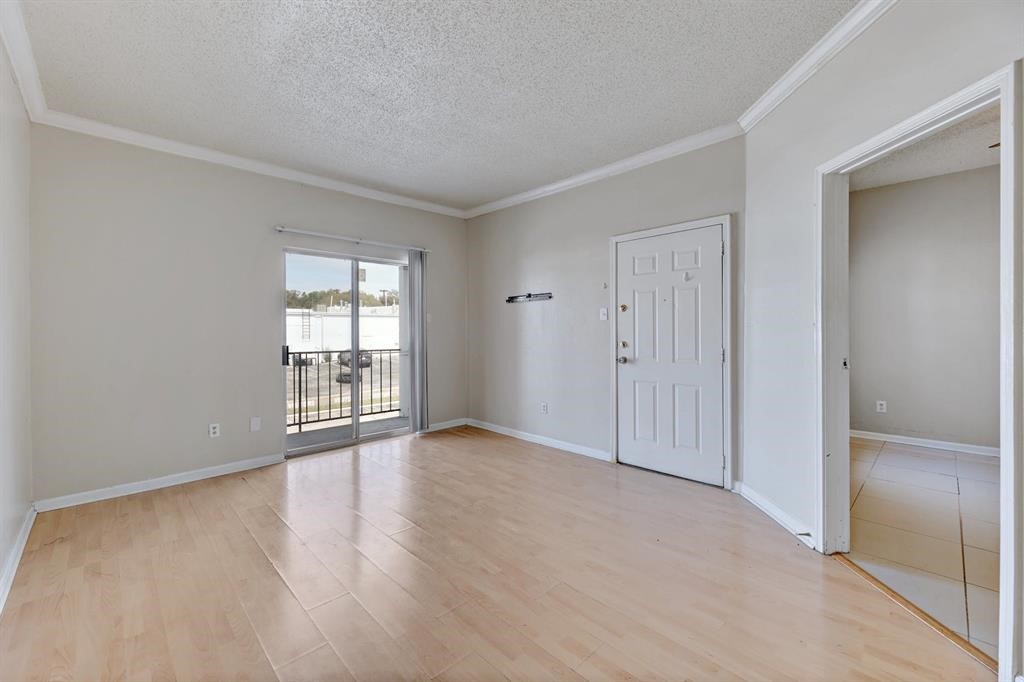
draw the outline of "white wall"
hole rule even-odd
[[[817,407],[814,338],[816,281],[814,245],[815,215],[814,169],[831,158],[1023,56],[1024,2],[900,2],[747,134],[745,344],[743,483],[810,529],[814,529]]]
[[[607,452],[610,446],[610,322],[599,320],[599,308],[609,306],[609,236],[719,214],[733,214],[733,292],[741,292],[744,189],[744,144],[739,137],[672,159],[469,221],[469,309],[470,417],[494,424]],[[512,305],[504,303],[505,296],[528,292],[553,292],[552,301]],[[734,303],[735,319],[740,319],[741,307],[738,294]],[[550,414],[540,414],[540,402],[549,402]],[[737,338],[733,360],[738,359],[741,348]]]
[[[850,193],[850,355],[851,429],[994,447],[999,445],[999,169],[998,165]],[[887,413],[876,413],[875,400],[887,400]]]
[[[4,579],[11,578],[9,562],[13,560],[16,540],[30,507],[32,487],[32,447],[29,403],[30,395],[30,362],[29,251],[30,237],[29,204],[30,155],[29,151],[30,125],[5,50],[0,47],[0,608],[5,597],[3,590]]]
[[[284,338],[284,247],[355,252],[342,242],[278,234],[271,229],[276,224],[430,248],[427,285],[430,400],[431,419],[435,422],[465,417],[466,227],[462,220],[386,204],[34,124],[32,128],[32,306],[35,497],[41,499],[282,452],[285,400],[279,350]],[[131,309],[121,325],[101,324],[96,312],[115,303]],[[222,437],[210,440],[206,431],[210,421],[222,424]],[[249,416],[263,416],[263,430],[248,433]],[[363,247],[363,255],[391,256]]]

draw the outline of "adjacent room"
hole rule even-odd
[[[355,0],[224,2],[5,0],[0,11],[0,680],[244,680],[275,682],[726,680],[1024,680],[1024,1],[878,0]]]
[[[852,560],[943,625],[995,658],[998,639],[999,452],[999,109],[990,106],[943,130],[850,174],[850,383]]]

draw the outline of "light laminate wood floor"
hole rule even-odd
[[[281,465],[39,515],[0,623],[0,679],[153,680],[504,680],[991,680],[994,675],[838,562],[812,552],[739,496],[714,488],[553,450],[469,427],[422,436],[408,436],[290,461]]]

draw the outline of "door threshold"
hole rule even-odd
[[[409,434],[412,430],[407,427],[365,435],[356,440],[339,441],[322,443],[286,450],[285,460],[323,452],[351,448],[372,441],[380,440]]]
[[[344,449],[358,445],[358,441],[351,440],[341,441],[320,443],[291,449],[286,451],[285,456],[285,460],[307,455],[314,454],[331,450]]]
[[[831,556],[874,587],[959,648],[995,673],[999,672],[997,661],[929,614],[921,609],[861,567],[844,554],[836,553]]]

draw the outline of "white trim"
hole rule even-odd
[[[851,436],[930,448],[944,450],[955,451],[972,454],[995,457],[999,457],[999,447],[984,446],[921,438],[851,429],[849,432]]]
[[[379,190],[266,162],[226,153],[205,147],[177,141],[52,110],[47,105],[30,40],[25,24],[20,2],[6,1],[0,3],[0,34],[7,48],[29,118],[34,123],[41,124],[189,158],[205,161],[262,175],[349,194],[386,203],[464,219],[464,210]]]
[[[3,566],[3,570],[0,574],[0,613],[1,615],[11,589],[32,527],[37,513],[34,507],[30,506],[27,510],[19,532]]]
[[[792,534],[803,543],[813,549],[815,544],[807,529],[801,523],[763,496],[741,482],[736,480],[733,485],[733,491],[751,503]]]
[[[999,680],[1007,682],[1024,671],[1024,553],[1021,546],[1024,535],[1024,393],[1024,251],[1024,60],[1019,59],[1005,69],[1000,84],[1000,293],[1000,502],[999,617]]]
[[[47,108],[36,63],[22,13],[20,2],[0,2],[0,36],[7,48],[8,55],[28,114],[32,120]]]
[[[19,2],[0,2],[0,34],[7,47],[29,117],[32,122],[212,163],[391,204],[466,219],[524,203],[630,171],[742,135],[751,128],[895,4],[896,0],[863,0],[834,27],[775,83],[735,122],[709,129],[565,179],[467,209],[461,209],[363,186],[258,160],[219,151],[52,110],[47,104]]]
[[[36,501],[33,505],[36,511],[43,512],[154,490],[195,481],[258,468],[283,462],[284,454],[274,454],[269,456],[247,459],[183,472],[146,480],[128,483]]]
[[[848,379],[840,369],[839,360],[849,323],[846,313],[848,304],[839,294],[848,257],[847,226],[848,215],[837,195],[847,187],[848,172],[958,121],[982,107],[999,101],[1001,125],[1000,198],[1000,511],[999,682],[1012,682],[1024,666],[1024,568],[1021,549],[1024,524],[1024,375],[1024,333],[1021,322],[1024,317],[1024,194],[1020,177],[1024,169],[1024,130],[1022,94],[1024,65],[1020,60],[836,157],[816,169],[817,221],[815,232],[816,282],[815,330],[817,379],[816,521],[819,552],[843,551],[849,537],[849,509],[839,509],[839,501],[849,493],[849,465],[841,457],[848,449],[848,423],[839,423],[844,414],[848,415],[849,392],[836,389]]]
[[[463,216],[468,219],[565,191],[577,187],[611,177],[709,146],[742,135],[744,131],[737,123],[731,123],[694,134],[667,144],[570,177],[501,199],[486,203],[466,210]]]
[[[731,239],[731,214],[717,216],[615,235],[609,238],[610,258],[609,298],[610,321],[611,373],[611,430],[610,457],[613,462],[618,462],[618,378],[616,361],[618,337],[618,317],[615,313],[618,299],[617,262],[617,247],[619,243],[708,227],[721,226],[724,250],[722,266],[723,288],[723,344],[725,352],[725,361],[723,365],[723,453],[724,457],[723,484],[724,489],[733,489],[733,462],[734,456],[732,438],[733,425],[732,402],[733,365],[732,340],[731,262],[732,258]]]
[[[39,115],[31,117],[33,122],[180,156],[195,159],[271,177],[287,180],[310,186],[336,191],[386,203],[459,218],[465,217],[463,210],[431,202],[373,189],[347,182],[227,153],[204,147],[172,140],[149,134],[47,109]]]
[[[896,4],[896,0],[862,0],[828,32],[752,105],[740,116],[738,122],[745,132],[750,130],[761,120],[777,107],[798,88]]]
[[[611,461],[610,453],[602,450],[525,432],[471,418],[464,421],[466,425],[473,426],[529,442],[542,445],[604,461]]]
[[[434,432],[443,430],[467,425],[469,421],[467,418],[460,418],[431,424],[426,432]]]

